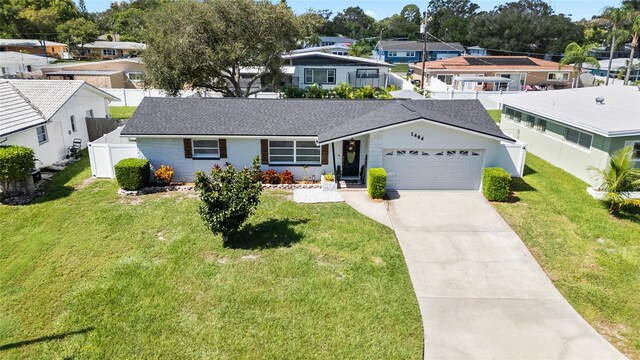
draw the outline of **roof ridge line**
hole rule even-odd
[[[39,114],[45,121],[49,120],[39,108],[28,99],[18,88],[13,85],[11,81],[7,81],[7,82],[21,98]]]

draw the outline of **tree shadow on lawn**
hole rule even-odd
[[[302,239],[302,235],[295,230],[294,226],[301,224],[305,224],[309,221],[305,219],[299,219],[295,220],[289,219],[270,219],[257,224],[247,224],[239,231],[231,236],[225,247],[233,249],[267,249],[284,247],[288,247],[298,242]]]
[[[69,336],[78,335],[86,333],[93,331],[96,327],[89,327],[79,330],[71,331],[64,333],[46,336],[7,344],[3,345],[0,345],[0,351],[4,351],[25,346],[31,345],[37,343],[63,339]]]

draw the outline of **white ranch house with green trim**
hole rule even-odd
[[[633,157],[636,167],[640,167],[640,88],[633,86],[602,86],[596,87],[505,95],[494,99],[501,103],[502,114],[500,127],[504,133],[527,144],[527,150],[588,183],[596,185],[591,173],[586,169],[590,166],[604,168],[613,152],[626,146],[631,146],[634,150]]]

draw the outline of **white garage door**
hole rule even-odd
[[[383,154],[383,166],[388,173],[387,187],[391,189],[422,189],[445,190],[478,190],[481,182],[483,150],[473,150],[441,149],[437,150],[421,149],[386,149]]]

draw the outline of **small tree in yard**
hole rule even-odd
[[[640,190],[640,169],[635,169],[632,158],[633,152],[632,148],[629,146],[616,151],[611,157],[607,166],[604,170],[592,166],[588,168],[594,175],[594,179],[600,183],[599,188],[606,192],[604,200],[609,203],[609,212],[613,214],[617,213],[625,206],[640,206],[640,199],[628,199],[627,193],[633,191]]]
[[[262,184],[258,181],[260,172],[259,157],[255,157],[251,170],[245,167],[242,171],[237,171],[232,165],[228,164],[223,168],[216,165],[209,175],[201,171],[195,173],[195,188],[201,199],[198,209],[200,216],[213,233],[221,233],[223,238],[223,243],[228,243],[231,235],[239,230],[247,219],[254,211],[259,203],[262,189]]]

